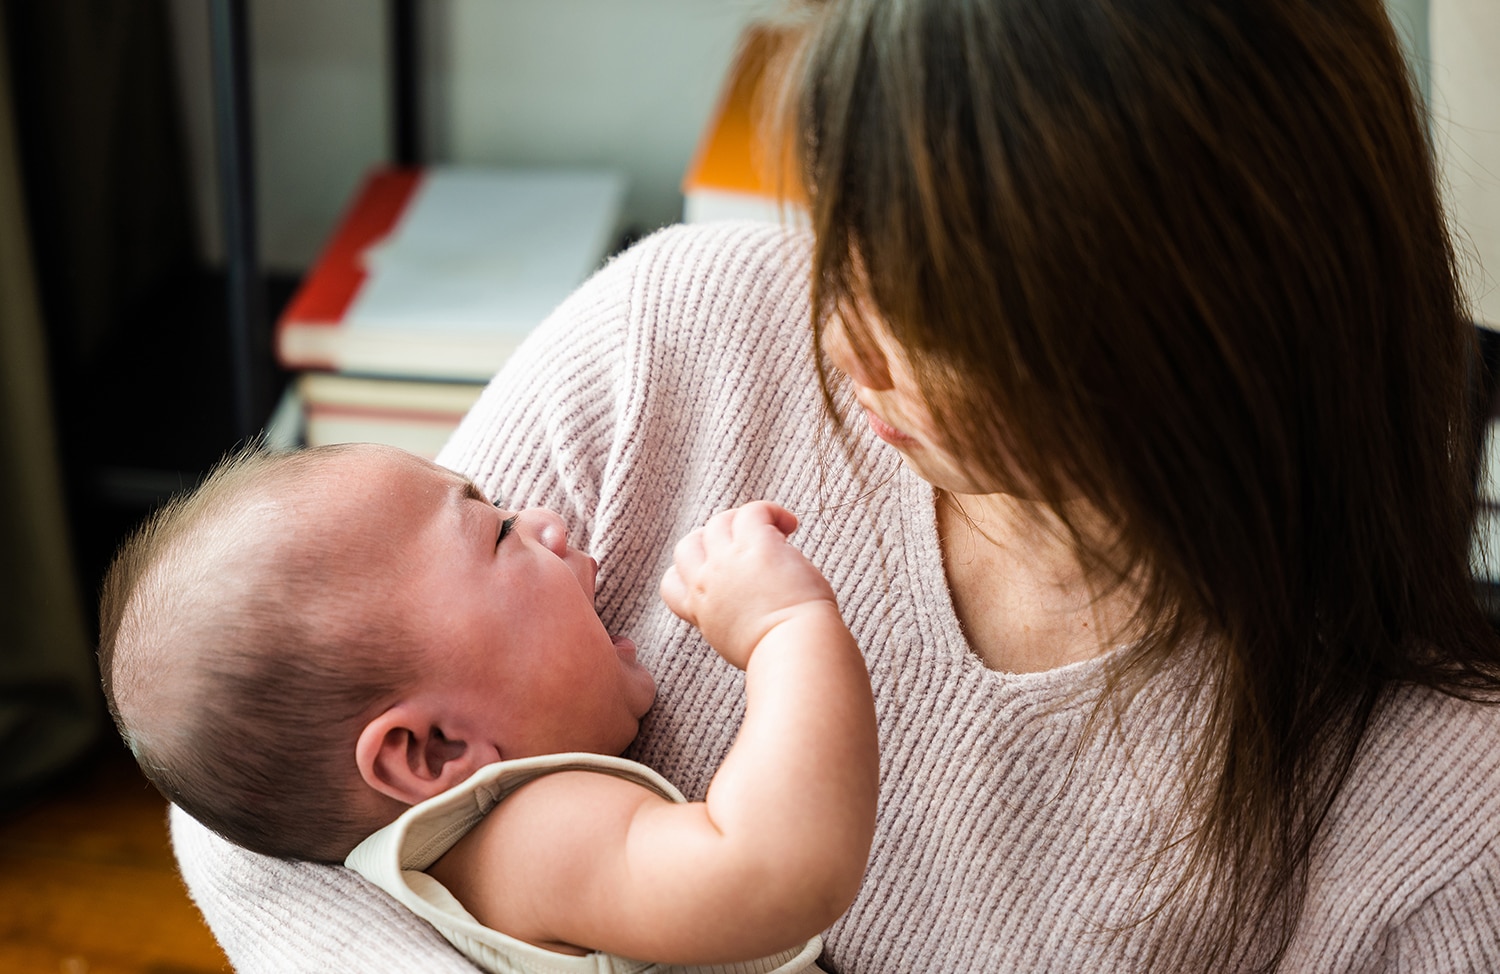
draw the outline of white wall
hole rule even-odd
[[[624,221],[648,230],[681,218],[679,183],[744,24],[775,7],[761,0],[429,0],[418,5],[427,39],[423,56],[426,149],[432,161],[479,164],[608,166],[626,171],[631,183]],[[261,251],[268,268],[299,271],[313,259],[364,170],[388,157],[388,91],[383,4],[365,0],[254,0],[249,4]],[[207,5],[200,0],[171,0],[184,112],[195,174],[194,190],[204,251],[215,261],[222,255],[215,183]]]
[[[744,23],[781,6],[778,0],[426,0],[418,4],[424,28],[424,123],[428,156],[435,161],[506,165],[601,165],[623,169],[632,181],[624,219],[646,230],[680,218],[679,183]],[[252,0],[250,26],[261,248],[267,267],[300,272],[314,257],[364,170],[388,157],[385,4],[369,0]],[[1386,0],[1423,79],[1429,57],[1443,69],[1441,94],[1457,127],[1478,139],[1500,127],[1489,106],[1500,100],[1492,52],[1500,49],[1493,32],[1498,0]],[[199,0],[171,0],[202,244],[210,259],[220,259],[206,4]],[[1480,171],[1471,167],[1455,181],[1455,201],[1465,224],[1496,225]],[[1458,139],[1457,158],[1473,150],[1466,134]],[[1488,18],[1490,33],[1474,31],[1474,21]]]
[[[626,220],[655,227],[681,218],[682,201],[678,186],[732,57],[740,31],[756,8],[752,4],[709,0],[568,0],[560,2],[470,0],[452,7],[450,71],[445,75],[446,131],[437,133],[441,156],[460,162],[571,163],[624,168],[632,180]]]
[[[1500,330],[1500,4],[1492,0],[1431,0],[1432,101],[1436,141],[1450,216],[1454,224],[1469,297],[1476,320]]]
[[[1429,12],[1429,0],[1385,0],[1387,10],[1397,31],[1401,36],[1407,55],[1417,74],[1424,97],[1428,95],[1428,86],[1430,61]]]

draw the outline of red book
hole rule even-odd
[[[380,168],[367,175],[329,241],[275,326],[275,353],[283,366],[292,370],[333,370],[371,375],[478,381],[489,379],[528,332],[601,263],[616,235],[624,178],[613,172],[432,167],[420,169]]]

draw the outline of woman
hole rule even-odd
[[[611,630],[633,634],[662,689],[633,754],[696,796],[732,738],[741,688],[654,596],[674,538],[728,504],[768,496],[801,515],[798,543],[831,579],[872,671],[883,745],[881,822],[861,898],[826,937],[825,967],[838,971],[1500,970],[1500,756],[1488,744],[1499,731],[1500,648],[1469,592],[1472,439],[1466,385],[1474,335],[1464,321],[1420,117],[1391,27],[1378,0],[837,0],[811,5],[795,78],[812,236],[736,225],[666,230],[615,261],[562,307],[495,380],[441,457],[497,497],[564,510],[603,564],[600,608]],[[432,937],[335,871],[268,863],[225,848],[176,815],[173,834],[189,885],[234,962],[244,969],[458,970]]]

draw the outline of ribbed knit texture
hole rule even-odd
[[[1105,665],[1095,660],[1037,674],[992,673],[968,651],[947,591],[936,532],[932,490],[862,428],[854,431],[852,463],[824,417],[807,331],[806,240],[772,226],[710,225],[663,230],[613,262],[559,309],[496,378],[440,458],[507,504],[552,506],[602,562],[599,610],[611,631],[632,635],[659,684],[658,699],[631,753],[696,799],[728,750],[742,713],[742,678],[662,605],[655,592],[676,540],[724,507],[761,497],[784,503],[802,518],[795,540],[829,577],[872,672],[882,742],[880,822],[864,886],[856,903],[825,937],[824,967],[839,972],[1137,971],[1148,953],[1179,958],[1169,970],[1192,970],[1193,945],[1165,921],[1144,918],[1170,884],[1175,857],[1156,857],[1169,837],[1180,764],[1192,743],[1194,680],[1185,662],[1155,679],[1124,712],[1118,732],[1087,732]],[[1381,712],[1318,844],[1304,913],[1284,971],[1500,972],[1500,711],[1405,688]],[[190,889],[235,965],[245,971],[449,971],[467,968],[439,937],[345,869],[276,863],[230,847],[174,812],[174,842]]]

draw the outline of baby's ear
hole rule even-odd
[[[374,790],[410,806],[443,792],[464,780],[481,767],[500,759],[499,750],[487,742],[470,741],[448,734],[442,725],[419,707],[409,704],[398,704],[381,713],[366,725],[356,742],[356,759],[362,778]]]

